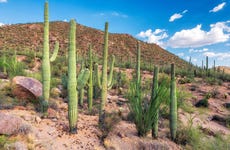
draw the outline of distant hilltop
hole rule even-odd
[[[226,66],[218,66],[217,68],[218,70],[223,71],[223,69],[225,73],[230,74],[230,67]]]
[[[9,48],[18,50],[25,49],[29,49],[38,51],[42,49],[43,37],[43,23],[29,23],[27,24],[23,24],[5,25],[0,27],[0,50],[5,48],[9,49]],[[174,62],[178,67],[185,67],[189,64],[177,56],[171,53],[157,45],[144,42],[140,41],[141,46],[142,60],[143,61],[157,65],[167,65]],[[130,60],[135,61],[136,55],[136,46],[138,39],[135,38],[128,34],[118,34],[111,33],[109,36],[109,53],[115,55],[117,60]],[[103,31],[77,24],[77,48],[80,54],[86,54],[88,47],[89,42],[93,45],[93,49],[95,53],[101,56],[102,55],[103,39]],[[66,22],[56,21],[58,22],[50,22],[50,46],[52,47],[57,39],[60,44],[60,49],[62,54],[65,53],[68,46],[68,40],[69,24]]]

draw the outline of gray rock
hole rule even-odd
[[[33,78],[21,76],[17,76],[13,78],[12,83],[12,91],[14,95],[21,99],[25,99],[38,98],[42,96],[42,84],[37,80]]]
[[[28,133],[30,130],[30,126],[25,123],[22,119],[16,116],[12,115],[10,115],[0,112],[0,134],[5,135],[11,135],[21,133]]]

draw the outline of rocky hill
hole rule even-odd
[[[32,23],[30,24],[20,24],[1,26],[0,29],[0,50],[5,48],[10,49],[22,50],[25,49],[32,49],[37,51],[41,50],[43,41],[43,23]],[[127,34],[109,34],[109,53],[115,54],[117,60],[135,60],[136,47],[137,39]],[[170,63],[175,62],[177,66],[186,67],[187,63],[183,60],[171,53],[167,51],[155,44],[151,44],[143,42],[141,42],[142,56],[142,60],[145,60],[145,62],[152,63],[159,65],[165,65]],[[98,30],[78,24],[77,27],[77,47],[82,55],[86,54],[89,42],[93,45],[94,52],[101,56],[102,52],[103,40],[103,31]],[[69,24],[65,22],[50,22],[50,46],[53,47],[55,41],[59,40],[62,53],[63,54],[65,53],[68,45],[68,36]]]

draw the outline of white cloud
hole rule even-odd
[[[128,16],[124,14],[116,12],[117,11],[115,11],[110,14],[113,16],[118,17],[127,18]]]
[[[183,57],[184,55],[184,53],[179,53],[177,54],[179,57]]]
[[[64,19],[63,22],[68,22],[68,20],[66,19]]]
[[[201,29],[202,25],[198,25],[194,28],[190,29],[185,29],[175,33],[168,41],[166,45],[174,48],[188,48],[201,47],[206,45],[210,45],[214,44],[228,41],[230,38],[230,25],[228,25],[230,22],[230,21],[225,21],[227,22],[219,22],[210,25],[210,31],[205,31]]]
[[[6,3],[8,1],[6,0],[0,0],[0,3]]]
[[[4,26],[5,24],[0,22],[0,26]]]
[[[222,8],[223,10],[223,8],[226,4],[226,2],[224,2],[220,4],[215,7],[211,10],[208,12],[213,12],[214,13],[221,10]]]
[[[208,51],[208,48],[199,49],[195,49],[191,48],[190,50],[189,48],[189,53],[200,53]]]
[[[94,16],[105,17],[117,17],[124,18],[128,18],[128,15],[114,11],[113,12],[109,12],[105,13],[102,12],[97,14],[94,14]]]
[[[161,46],[163,46],[163,42],[162,40],[168,37],[168,36],[165,30],[163,29],[156,29],[154,32],[150,29],[149,29],[145,31],[142,31],[136,36],[141,38],[145,41],[149,43],[155,43]]]
[[[188,10],[185,10],[181,13],[176,13],[171,16],[169,20],[169,22],[172,22],[176,20],[177,19],[179,19],[183,17],[183,13],[184,15],[187,11],[188,13]]]
[[[217,53],[213,52],[206,52],[202,54],[205,56],[207,56],[211,58],[217,58],[219,60],[230,59],[230,52]]]

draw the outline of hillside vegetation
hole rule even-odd
[[[42,50],[43,36],[43,27],[42,23],[32,23],[30,24],[21,24],[9,25],[0,27],[0,50],[5,48],[6,49],[23,50],[28,49],[32,50],[41,51]],[[122,61],[128,61],[135,62],[137,39],[127,34],[109,34],[109,53],[116,55],[116,60]],[[151,44],[143,42],[140,42],[140,46],[142,47],[142,60],[145,60],[145,63],[149,64],[166,65],[173,63],[180,67],[186,67],[188,63],[175,55],[165,50],[159,46],[155,44]],[[94,45],[92,47],[94,52],[100,56],[102,55],[103,41],[103,31],[98,30],[78,24],[77,25],[77,48],[80,54],[85,56],[88,48],[88,44],[91,43]],[[60,49],[62,54],[66,53],[68,44],[68,38],[69,30],[68,32],[69,25],[65,22],[50,22],[50,46],[53,47],[56,40],[60,42]]]

